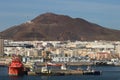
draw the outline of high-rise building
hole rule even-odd
[[[0,38],[0,56],[3,56],[4,52],[4,39]]]

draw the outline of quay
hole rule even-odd
[[[100,71],[89,71],[75,70],[55,70],[51,71],[47,73],[43,73],[39,72],[29,71],[27,75],[32,75],[33,76],[38,75],[51,76],[55,76],[53,75],[57,76],[56,75],[60,76],[65,75],[101,75],[103,73]]]

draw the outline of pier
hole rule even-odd
[[[37,71],[37,72],[30,71],[29,70],[28,75],[78,75],[76,74],[81,75],[83,74],[83,71],[70,70],[53,70],[47,73],[42,73]]]

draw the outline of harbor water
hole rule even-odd
[[[102,74],[100,75],[73,75],[59,76],[41,76],[39,75],[35,76],[30,76],[26,75],[22,76],[9,76],[8,73],[8,68],[6,67],[0,67],[0,80],[120,80],[120,67],[118,66],[92,66],[92,68],[94,68],[96,70],[101,70],[102,72]],[[74,66],[70,67],[73,68],[73,69],[78,67],[80,66],[76,66],[72,67]],[[82,68],[86,68],[86,66],[82,66]]]

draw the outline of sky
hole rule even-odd
[[[31,20],[40,15],[49,12],[57,14],[66,15],[67,15],[73,18],[82,18],[90,22],[101,25],[101,26],[112,29],[120,30],[120,0],[0,0],[0,31],[2,31],[7,29],[13,26],[18,25],[19,25],[26,22]]]

